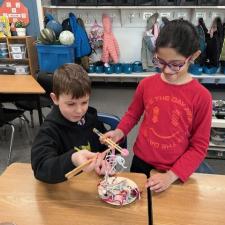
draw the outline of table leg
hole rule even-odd
[[[150,188],[147,188],[147,192],[148,206],[148,214],[149,222],[148,220],[149,224],[148,222],[149,225],[153,225],[153,217],[152,202],[152,198]]]
[[[43,122],[42,113],[42,111],[40,103],[40,97],[41,96],[37,95],[37,106],[39,121],[40,126]]]

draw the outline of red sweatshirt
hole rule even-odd
[[[195,171],[206,156],[209,141],[211,125],[212,107],[212,101],[210,93],[195,79],[186,84],[180,85],[169,84],[162,80],[160,75],[159,74],[143,79],[138,86],[128,110],[117,127],[127,135],[132,128],[136,125],[144,112],[143,119],[139,129],[137,138],[133,148],[135,155],[147,163],[160,170],[172,170],[182,181],[186,181],[191,174]]]

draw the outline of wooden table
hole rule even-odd
[[[171,188],[164,192],[159,194],[153,194],[152,198],[153,216],[154,225],[225,225],[225,176],[221,175],[197,174],[197,173],[192,175],[190,179],[186,183],[182,184],[174,184]]]
[[[40,103],[39,95],[45,93],[45,91],[40,85],[34,78],[33,76],[29,75],[0,75],[0,102],[21,100],[29,99],[34,100],[32,99],[36,99],[37,103],[37,107],[38,111],[40,125],[42,122],[42,115]]]
[[[17,225],[70,225],[74,224],[79,225],[148,225],[148,218],[147,195],[146,190],[144,187],[141,199],[123,207],[113,206],[102,201],[99,199],[97,191],[97,185],[99,181],[99,177],[94,173],[87,174],[83,173],[65,182],[57,184],[48,184],[37,181],[33,175],[30,164],[24,164],[16,163],[10,165],[4,173],[0,177],[0,222],[13,222]],[[128,177],[138,184],[139,187],[143,187],[146,180],[145,175],[133,173],[122,173],[120,176]]]

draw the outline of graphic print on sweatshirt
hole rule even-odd
[[[74,146],[74,150],[79,151],[83,150],[87,150],[91,151],[91,146],[89,141],[87,145],[82,145],[78,147]]]
[[[185,143],[188,138],[190,133],[190,129],[192,122],[192,117],[193,117],[191,109],[183,100],[175,96],[171,96],[167,95],[168,96],[156,96],[150,99],[147,103],[144,119],[144,136],[148,142],[154,149],[171,150],[175,149],[177,145]]]

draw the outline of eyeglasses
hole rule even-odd
[[[190,58],[191,57],[186,58],[185,61],[181,63],[182,62],[175,62],[175,61],[172,63],[168,63],[164,61],[165,60],[159,58],[156,56],[155,56],[152,61],[155,66],[160,68],[161,69],[165,68],[167,65],[172,71],[176,72],[179,72],[181,69],[186,63]]]

